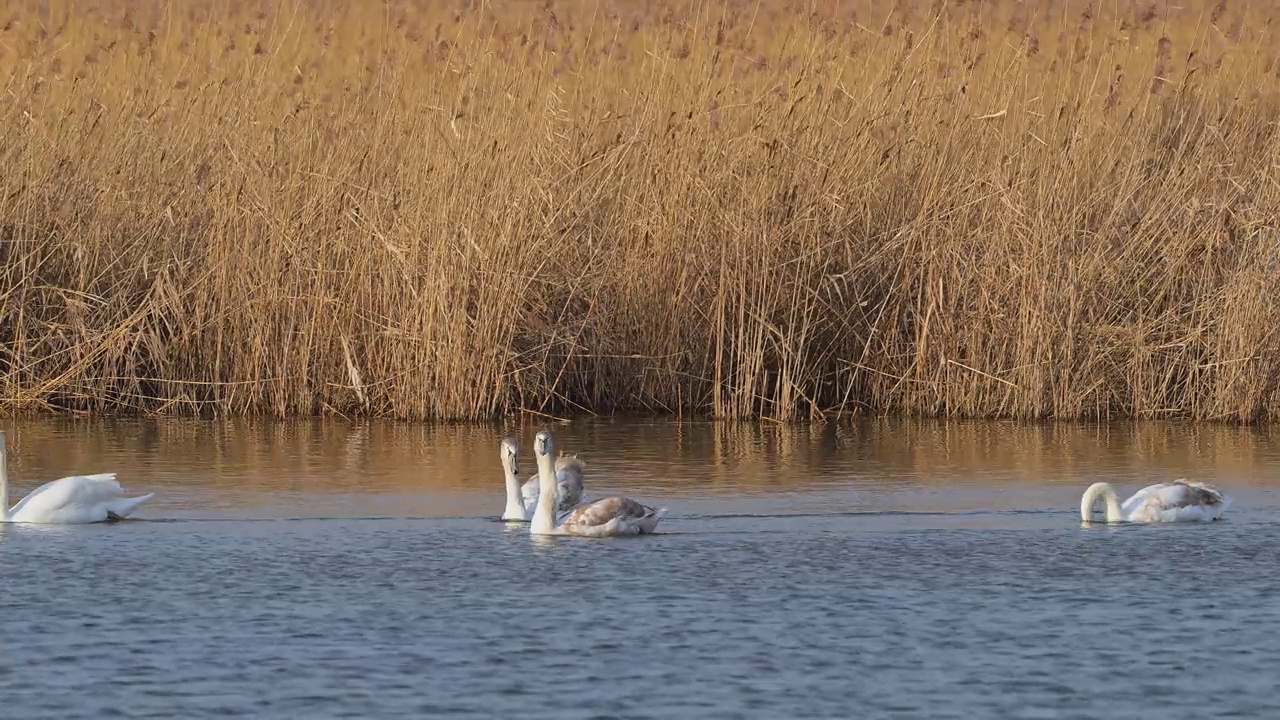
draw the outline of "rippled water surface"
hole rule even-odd
[[[1156,424],[1104,426],[876,422],[811,428],[599,421],[555,426],[558,445],[588,460],[588,494],[619,493],[671,508],[657,536],[617,540],[533,539],[525,526],[499,522],[503,499],[496,443],[505,432],[521,432],[531,475],[533,426],[440,428],[401,424],[310,423],[78,422],[7,420],[13,502],[41,481],[76,472],[118,471],[127,489],[158,494],[132,521],[108,525],[64,527],[0,526],[0,715],[6,718],[151,717],[801,718],[896,717],[1141,718],[1280,717],[1280,445],[1272,431]],[[1110,480],[1125,496],[1147,483],[1180,476],[1218,483],[1236,499],[1225,520],[1210,525],[1082,527],[1076,514],[1080,493],[1095,479]]]

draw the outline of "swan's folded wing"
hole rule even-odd
[[[1229,499],[1215,488],[1199,483],[1180,481],[1154,486],[1145,496],[1140,504],[1135,506],[1130,514],[1130,519],[1141,522],[1159,522],[1204,521],[1217,519],[1230,503]]]
[[[1154,495],[1171,486],[1169,483],[1157,483],[1140,489],[1129,498],[1122,503],[1122,511],[1127,515],[1132,513],[1139,507],[1147,503]]]
[[[1170,509],[1194,506],[1214,506],[1222,504],[1224,500],[1224,495],[1214,487],[1199,482],[1180,480],[1169,484],[1153,494],[1153,499],[1158,502],[1162,509]]]
[[[12,510],[15,515],[23,511],[43,513],[55,512],[69,506],[90,506],[116,499],[123,494],[123,489],[115,478],[115,473],[105,473],[92,475],[64,477],[44,484],[35,489],[19,502]]]
[[[526,508],[532,508],[536,503],[539,492],[539,477],[535,474],[526,481],[521,487],[521,492],[522,502]]]
[[[589,503],[585,503],[572,509],[562,524],[566,526],[591,527],[602,526],[614,520],[627,520],[644,518],[656,513],[654,509],[627,498],[612,497]]]

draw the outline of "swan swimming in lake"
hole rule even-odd
[[[124,519],[154,495],[153,493],[131,498],[122,497],[123,490],[112,473],[66,477],[46,483],[31,492],[11,509],[8,508],[7,454],[4,433],[0,433],[0,522],[44,524],[82,524]]]
[[[1215,487],[1202,483],[1180,479],[1170,483],[1159,483],[1142,488],[1121,505],[1113,486],[1105,482],[1097,482],[1090,486],[1083,495],[1080,506],[1081,519],[1086,522],[1093,522],[1093,509],[1098,499],[1103,499],[1105,522],[1110,523],[1130,522],[1141,523],[1200,521],[1211,521],[1219,518],[1225,509],[1232,503],[1231,499]]]
[[[535,450],[539,470],[540,490],[536,508],[531,521],[530,532],[535,535],[571,535],[587,537],[604,537],[652,533],[666,512],[666,508],[655,509],[624,497],[612,497],[580,504],[558,519],[555,512],[556,464],[552,459],[553,441],[550,432],[541,431],[536,435]]]
[[[539,495],[538,476],[534,476],[522,486],[519,480],[519,462],[520,442],[518,437],[510,436],[503,440],[500,447],[500,456],[504,470],[507,500],[502,519],[506,521],[529,521],[533,516]],[[581,502],[583,493],[583,471],[584,463],[575,456],[562,456],[556,460],[557,506],[557,515],[565,513]]]

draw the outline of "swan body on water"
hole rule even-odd
[[[1170,483],[1159,483],[1142,488],[1121,504],[1113,487],[1107,482],[1097,482],[1090,486],[1083,495],[1080,506],[1081,520],[1092,523],[1094,506],[1100,498],[1103,502],[1105,522],[1160,523],[1216,520],[1233,500],[1215,487],[1202,483],[1180,479]]]
[[[552,459],[553,441],[550,432],[540,431],[536,436],[535,449],[539,472],[540,490],[536,508],[531,521],[530,532],[535,535],[570,535],[586,537],[609,537],[652,533],[666,512],[666,508],[653,508],[627,498],[613,497],[582,503],[557,517],[556,508],[557,462]]]
[[[43,524],[82,524],[124,519],[152,497],[153,493],[131,498],[122,496],[124,491],[112,473],[65,477],[44,484],[32,491],[10,509],[8,504],[7,454],[4,434],[0,432],[0,522]]]
[[[512,436],[504,439],[500,446],[500,455],[503,466],[506,486],[506,505],[502,518],[506,521],[529,521],[533,516],[539,495],[538,476],[534,476],[522,486],[519,479],[519,462],[520,442],[518,437]],[[584,463],[575,456],[562,456],[556,460],[557,516],[562,515],[582,501]]]

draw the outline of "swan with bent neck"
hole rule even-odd
[[[64,477],[44,484],[32,491],[12,508],[8,508],[8,484],[6,439],[4,433],[0,433],[0,522],[42,524],[84,524],[124,519],[152,497],[153,493],[131,498],[123,497],[123,489],[115,479],[115,473]]]
[[[610,537],[653,533],[658,523],[667,512],[666,508],[653,508],[625,497],[612,497],[580,504],[557,519],[556,510],[556,462],[553,458],[554,443],[551,434],[544,430],[536,434],[535,453],[538,465],[540,486],[537,504],[530,526],[530,533],[536,535],[571,535],[585,537]]]
[[[1170,483],[1158,483],[1142,488],[1122,504],[1114,488],[1108,482],[1097,482],[1089,486],[1082,497],[1080,505],[1081,520],[1087,523],[1094,522],[1094,506],[1102,500],[1105,523],[1155,523],[1207,521],[1217,520],[1233,501],[1216,487],[1202,483],[1180,479]]]
[[[500,458],[503,466],[506,489],[506,504],[502,520],[516,522],[529,521],[534,514],[540,493],[537,475],[522,485],[519,479],[519,456],[521,445],[518,437],[510,436],[502,440],[500,447]],[[584,463],[575,456],[563,457],[556,459],[556,480],[557,514],[561,514],[573,508],[582,500]]]

